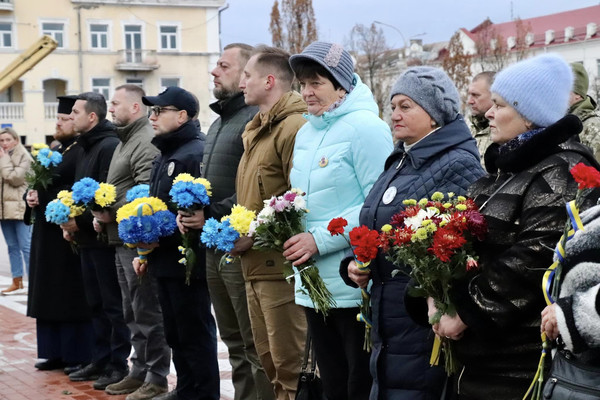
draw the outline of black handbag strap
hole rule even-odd
[[[310,333],[307,329],[307,334],[305,346],[305,350],[304,359],[302,365],[302,373],[310,372],[314,374],[316,367],[316,360],[314,352],[314,349],[312,345],[312,338]],[[310,367],[309,365],[310,362]]]

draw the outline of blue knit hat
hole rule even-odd
[[[553,54],[545,54],[519,62],[508,67],[498,73],[490,90],[500,96],[504,101],[515,109],[526,119],[539,127],[547,127],[562,118],[566,113],[569,107],[569,96],[573,86],[573,73],[570,67],[560,56]]]
[[[416,66],[408,69],[402,74],[392,87],[390,99],[399,94],[405,95],[421,106],[438,125],[442,126],[456,119],[460,108],[460,96],[453,82],[444,71],[438,68],[423,66]]]
[[[312,43],[308,46],[299,54],[292,55],[289,61],[291,68],[296,72],[296,66],[304,61],[309,60],[313,61],[319,64],[324,68],[336,79],[340,86],[349,93],[354,80],[354,67],[351,55],[340,45],[333,43],[321,42],[317,41]]]

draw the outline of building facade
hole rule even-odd
[[[90,91],[101,92],[109,101],[116,86],[127,83],[139,84],[149,95],[155,95],[168,86],[181,86],[195,94],[200,102],[199,120],[204,127],[211,122],[211,112],[207,105],[212,101],[210,71],[218,58],[220,49],[219,36],[219,10],[226,0],[61,0],[47,1],[25,0],[0,0],[0,65],[7,65],[43,35],[49,35],[59,43],[57,48],[0,95],[0,125],[11,125],[25,140],[26,144],[45,141],[53,134],[56,115],[56,97]]]

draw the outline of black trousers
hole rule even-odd
[[[185,278],[171,278],[157,277],[158,295],[162,310],[166,340],[172,351],[172,355],[177,374],[177,398],[181,400],[220,400],[220,377],[217,358],[216,324],[212,315],[209,295],[206,280],[192,278],[189,286],[185,284]]]
[[[86,298],[92,311],[92,320],[94,332],[94,346],[92,358],[92,362],[110,369],[124,370],[128,369],[127,360],[131,351],[131,335],[123,316],[122,298],[116,270],[114,248],[80,248],[82,274],[85,290]]]
[[[364,334],[364,323],[355,320],[360,309],[356,308],[340,308],[332,309],[325,320],[321,313],[317,313],[311,308],[305,308],[308,326],[312,339],[316,359],[323,385],[324,392],[328,400],[368,400],[371,387],[372,379],[369,370],[369,362],[370,354],[363,350]]]

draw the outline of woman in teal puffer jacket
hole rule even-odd
[[[305,307],[308,325],[319,366],[325,394],[329,400],[346,399],[368,399],[371,382],[368,366],[369,354],[363,350],[364,324],[356,321],[361,295],[359,289],[346,286],[339,275],[339,264],[349,246],[343,237],[332,237],[327,228],[329,220],[343,216],[348,222],[348,230],[358,225],[358,216],[364,200],[383,169],[385,160],[393,148],[390,129],[378,116],[379,111],[370,90],[354,72],[350,55],[337,44],[314,42],[301,53],[291,57],[290,64],[301,84],[303,97],[308,107],[307,123],[297,133],[294,151],[293,168],[290,175],[291,185],[306,192],[307,209],[306,232],[295,236],[286,242],[284,255],[297,266],[313,257],[324,281],[336,301],[336,306],[325,318],[314,310],[314,305],[306,295],[297,292],[296,303]]]

